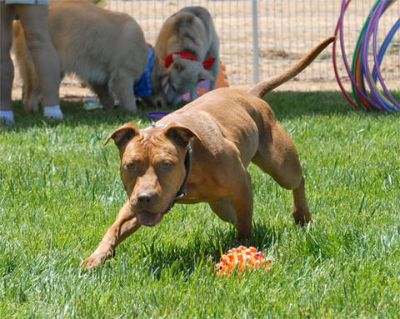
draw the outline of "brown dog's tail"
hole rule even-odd
[[[323,41],[317,46],[310,51],[298,62],[278,75],[272,77],[255,85],[255,86],[248,91],[248,93],[256,96],[261,98],[268,93],[277,87],[294,77],[302,71],[323,51],[328,45],[334,41],[335,37],[333,36],[328,38]]]

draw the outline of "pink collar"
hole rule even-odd
[[[179,52],[175,52],[171,53],[165,58],[164,63],[165,67],[168,68],[173,62],[173,55],[178,55],[183,58],[189,60],[198,61],[198,58],[193,54],[189,52],[181,51]],[[215,57],[214,56],[210,56],[202,63],[204,68],[206,69],[210,69],[214,64],[215,60]]]

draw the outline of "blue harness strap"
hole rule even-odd
[[[152,81],[151,77],[153,68],[154,66],[155,58],[154,49],[149,46],[148,49],[148,62],[145,71],[141,77],[138,81],[134,83],[134,88],[133,86],[134,92],[136,97],[148,97],[152,96]]]

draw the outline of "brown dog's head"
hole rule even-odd
[[[174,123],[161,127],[151,127],[141,130],[134,125],[129,123],[119,128],[108,137],[105,144],[112,138],[119,149],[121,161],[120,170],[122,182],[127,193],[133,212],[137,215],[140,225],[153,226],[159,223],[164,215],[170,208],[185,179],[186,174],[185,159],[189,142],[196,134],[186,127]]]

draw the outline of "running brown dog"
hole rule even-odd
[[[254,163],[271,176],[280,186],[293,191],[293,216],[296,223],[302,225],[311,221],[311,216],[306,200],[303,174],[295,145],[276,119],[270,107],[261,97],[300,72],[313,61],[323,49],[333,41],[333,37],[325,40],[312,50],[294,66],[279,75],[260,83],[247,92],[232,88],[223,88],[212,91],[158,121],[155,125],[141,130],[133,124],[128,123],[114,131],[105,142],[112,138],[119,149],[121,161],[120,173],[128,198],[114,223],[109,229],[93,254],[82,263],[86,269],[95,268],[112,256],[118,244],[138,229],[141,225],[152,226],[158,224],[175,202],[189,204],[206,201],[220,218],[236,226],[239,240],[251,236],[252,232],[253,201],[251,179],[247,169],[250,162]]]

